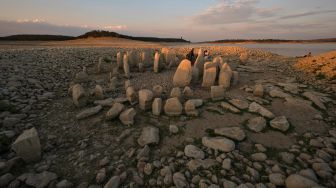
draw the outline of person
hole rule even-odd
[[[190,52],[186,55],[186,59],[188,59],[192,64],[193,65],[195,61],[195,59],[194,48],[192,48]]]
[[[209,56],[209,52],[210,51],[206,50],[204,52],[204,57],[208,57]]]

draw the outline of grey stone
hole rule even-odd
[[[140,146],[143,146],[153,144],[158,144],[159,142],[159,129],[155,127],[151,126],[148,126],[143,128],[140,136],[137,141]]]
[[[189,157],[196,159],[204,159],[205,155],[203,151],[199,148],[193,145],[188,145],[186,146],[185,146],[184,150],[184,154]]]
[[[278,116],[280,117],[275,117],[274,119],[270,121],[270,125],[271,127],[279,130],[283,132],[287,131],[289,128],[289,122],[288,122],[286,117],[284,116]]]
[[[232,140],[221,137],[203,137],[202,140],[202,144],[207,147],[215,150],[219,150],[225,152],[230,152],[235,149],[235,144]]]
[[[76,115],[76,119],[80,120],[86,118],[90,116],[92,116],[98,113],[103,109],[102,106],[98,105],[99,106],[89,108],[82,111]]]
[[[228,138],[235,140],[240,141],[244,140],[246,136],[245,132],[240,128],[238,127],[225,127],[221,128],[217,128],[214,130],[215,134],[216,134],[227,137]]]

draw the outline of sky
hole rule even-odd
[[[163,1],[155,0],[0,0],[0,36],[4,36],[16,34],[51,34],[77,36],[94,29],[113,31],[123,34],[136,36],[171,37],[183,38],[194,42],[225,39],[263,39],[267,38],[282,39],[311,39],[336,37],[336,0],[167,0]]]

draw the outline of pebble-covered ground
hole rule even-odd
[[[114,89],[109,88],[111,67],[115,67],[117,52],[131,50],[126,48],[48,47],[39,48],[0,49],[0,187],[102,187],[106,188],[123,187],[206,187],[212,188],[279,187],[336,187],[336,94],[335,80],[302,73],[292,67],[299,59],[283,57],[257,50],[249,50],[237,47],[206,47],[210,52],[210,59],[220,55],[239,74],[239,81],[226,90],[224,98],[218,101],[212,101],[210,89],[201,88],[202,81],[190,84],[194,95],[186,97],[183,93],[180,100],[183,104],[189,99],[201,99],[201,105],[197,107],[198,116],[187,116],[187,110],[177,117],[168,117],[163,111],[160,116],[154,116],[151,110],[143,111],[137,102],[131,104],[126,100],[125,77],[122,69],[111,74],[117,81]],[[154,73],[151,61],[142,73],[136,67],[131,68],[130,84],[136,92],[142,89],[153,90],[154,86],[161,85],[164,92],[160,96],[164,103],[170,97],[176,66],[162,68],[158,73]],[[117,118],[109,121],[106,115],[115,101],[122,103],[126,109],[133,108],[136,112],[133,125],[126,126]],[[89,95],[88,104],[82,107],[75,107],[69,89],[74,83],[80,83]],[[18,137],[26,130],[34,131],[33,126],[39,135],[29,134],[30,141],[39,141],[41,148],[34,142],[19,142]],[[111,101],[97,109],[102,102],[96,99],[95,85],[101,85],[104,91],[102,98]],[[173,48],[180,62],[189,49],[185,48]],[[154,55],[154,49],[144,49],[136,48],[135,52],[146,51]],[[101,72],[97,72],[99,57],[102,61]],[[78,74],[82,73],[85,66],[87,74],[79,79]],[[89,112],[96,111],[78,118],[82,111]],[[18,148],[30,148],[18,152]],[[20,152],[26,154],[20,157]]]

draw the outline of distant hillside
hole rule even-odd
[[[133,40],[137,40],[147,42],[183,42],[183,43],[187,42],[189,43],[190,41],[185,40],[181,38],[166,38],[146,37],[136,37],[119,34],[115,32],[103,31],[95,30],[86,33],[82,35],[75,37],[71,36],[53,35],[31,35],[27,34],[21,35],[13,35],[4,37],[0,37],[0,40],[5,41],[60,41],[78,39],[82,39],[92,37],[97,37],[95,38],[102,37],[111,37],[129,39]]]
[[[0,40],[7,41],[59,41],[75,39],[76,38],[71,36],[53,35],[34,35],[25,34],[21,35],[13,35],[4,37],[0,37]]]
[[[84,35],[77,36],[79,37],[76,38],[80,38],[97,37],[112,37],[129,39],[133,40],[137,40],[147,42],[187,42],[189,43],[190,41],[185,40],[181,38],[165,38],[147,37],[136,37],[119,34],[115,32],[103,31],[96,30],[85,33]]]
[[[248,42],[265,43],[283,43],[288,42],[288,43],[292,42],[294,43],[311,42],[336,42],[336,38],[325,38],[327,39],[323,39],[305,40],[295,40],[277,39],[226,39],[222,40],[210,41],[200,42],[203,43],[235,43]]]

